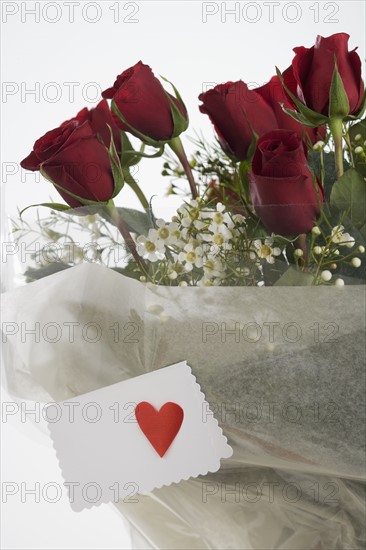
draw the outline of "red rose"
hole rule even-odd
[[[314,186],[314,181],[307,164],[307,150],[305,144],[297,134],[291,131],[279,129],[262,136],[258,141],[252,164],[251,185],[251,196],[256,212],[266,227],[272,232],[286,236],[295,236],[310,230],[319,214],[319,201],[323,202],[323,191],[317,183],[318,191]]]
[[[214,125],[223,149],[238,160],[243,160],[247,158],[248,150],[253,139],[252,127],[256,134],[261,135],[277,127],[277,121],[272,109],[259,93],[253,90],[249,90],[246,84],[240,81],[218,85],[204,93],[200,94],[199,99],[204,103],[200,107],[201,112],[209,115],[211,121]]]
[[[329,100],[332,78],[336,60],[338,69],[349,103],[349,114],[355,114],[359,109],[363,100],[364,86],[361,76],[361,61],[355,49],[349,52],[348,47],[349,34],[343,33],[338,33],[326,38],[318,36],[315,45],[310,48],[300,47],[294,48],[295,56],[292,62],[293,71],[297,86],[297,92],[299,99],[305,103],[309,108],[325,116],[329,116]]]
[[[261,95],[272,109],[275,115],[277,122],[277,127],[283,129],[291,130],[297,133],[300,137],[304,138],[308,137],[313,144],[317,141],[324,138],[326,131],[324,126],[317,128],[312,128],[305,126],[298,122],[283,110],[281,105],[292,110],[296,109],[294,104],[287,94],[278,76],[273,76],[271,80],[265,85],[255,89],[256,92]],[[294,79],[292,66],[291,66],[283,72],[283,77],[286,85],[292,92],[295,86],[295,95],[296,93],[296,83]]]
[[[21,163],[22,168],[34,171],[40,171],[54,183],[57,190],[66,202],[73,208],[83,206],[81,202],[68,193],[71,193],[89,201],[101,202],[107,201],[112,198],[114,191],[114,181],[111,168],[111,161],[106,147],[100,142],[88,121],[80,122],[75,118],[48,132],[35,142],[33,150]]]
[[[168,141],[177,136],[188,126],[188,116],[185,106],[181,101],[165,91],[159,80],[155,77],[150,67],[140,61],[135,65],[118,76],[113,86],[102,93],[103,98],[112,99],[126,123],[122,120],[118,121],[120,128],[139,137],[145,136],[155,141]],[[176,127],[173,116],[174,107],[176,108],[180,116],[183,129]]]
[[[74,120],[81,124],[86,121],[89,121],[92,129],[98,136],[100,136],[104,144],[109,148],[110,142],[110,131],[108,127],[109,125],[112,130],[114,144],[118,153],[121,153],[121,131],[116,123],[106,100],[101,100],[95,108],[91,109],[85,108],[80,111],[74,118],[64,122],[61,126],[63,126]]]

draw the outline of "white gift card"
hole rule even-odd
[[[104,503],[133,497],[135,493],[144,493],[171,483],[217,471],[220,467],[220,459],[231,457],[232,450],[218,425],[190,368],[184,361],[77,397],[73,400],[48,405],[45,412],[72,508],[77,511]]]

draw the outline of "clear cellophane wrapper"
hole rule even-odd
[[[231,458],[222,461],[221,469],[216,473],[158,489],[132,503],[119,501],[116,506],[130,524],[134,548],[179,549],[275,549],[282,550],[331,549],[354,550],[364,548],[366,540],[364,527],[365,435],[365,287],[361,285],[302,287],[227,287],[189,288],[156,286],[138,282],[97,264],[83,263],[3,294],[3,327],[17,327],[6,334],[4,365],[6,390],[15,398],[44,402],[64,400],[186,359],[234,452]],[[38,322],[41,338],[23,337],[21,326],[35,328]],[[59,338],[41,335],[56,334]]]

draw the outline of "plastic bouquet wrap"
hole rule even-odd
[[[135,548],[180,549],[362,549],[365,545],[365,347],[366,125],[362,118],[365,101],[359,54],[348,50],[348,35],[340,33],[327,38],[319,37],[312,48],[296,47],[292,64],[258,89],[249,89],[243,81],[224,83],[200,95],[200,110],[212,120],[217,138],[213,144],[197,133],[194,154],[188,159],[179,136],[188,128],[188,114],[182,98],[173,84],[171,94],[142,61],[121,73],[95,109],[85,109],[36,141],[22,167],[38,171],[56,187],[65,203],[37,205],[37,220],[30,221],[31,209],[13,221],[9,257],[31,243],[38,245],[22,277],[25,284],[4,294],[5,381],[13,398],[47,402],[64,400],[186,360],[211,406],[201,416],[214,415],[234,451],[217,472],[187,480],[143,494],[133,504],[121,501],[115,504],[130,524]],[[181,206],[171,219],[159,219],[132,175],[134,165],[162,156],[164,177],[169,179],[169,194],[181,195]],[[123,186],[131,186],[141,200],[141,211],[132,210],[123,201]],[[24,338],[22,327],[33,327],[34,338]]]

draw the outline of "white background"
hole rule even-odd
[[[2,71],[2,189],[6,199],[2,225],[6,229],[7,215],[14,215],[16,208],[52,199],[58,201],[58,195],[46,181],[37,182],[34,174],[21,171],[18,164],[30,151],[35,140],[46,132],[77,113],[85,105],[92,107],[98,100],[97,89],[103,90],[114,82],[115,76],[141,59],[152,67],[156,75],[165,75],[178,87],[188,107],[191,122],[188,134],[200,128],[208,138],[213,135],[209,120],[198,111],[198,95],[208,84],[241,79],[252,85],[264,84],[274,73],[274,66],[284,69],[291,63],[293,47],[301,45],[311,47],[317,34],[328,36],[336,32],[347,32],[351,35],[350,47],[358,46],[361,59],[365,54],[365,5],[362,1],[324,2],[239,2],[240,12],[237,23],[234,15],[226,14],[221,2],[210,2],[209,9],[218,12],[202,20],[203,6],[201,1],[139,1],[134,23],[123,21],[134,9],[125,2],[83,2],[74,2],[74,22],[70,22],[70,9],[65,2],[2,2],[2,36],[3,48]],[[23,504],[19,495],[10,497],[2,512],[2,548],[7,549],[86,549],[129,548],[128,534],[118,516],[111,507],[104,506],[77,514],[68,507],[66,494],[58,504],[36,503],[31,495]],[[22,424],[17,417],[12,422],[2,423],[2,480],[28,483],[54,481],[63,484],[56,460],[47,438],[31,424]],[[162,161],[158,159],[141,163],[137,177],[147,196],[155,195],[154,208],[162,214],[172,211],[177,202],[174,198],[163,198],[169,180],[160,176]],[[125,188],[116,201],[119,205],[138,207],[138,200]],[[39,5],[40,21],[26,11],[35,9]],[[226,2],[226,10],[233,9],[236,2]],[[74,83],[74,98],[70,92],[70,83]],[[183,136],[188,150],[192,147]]]

